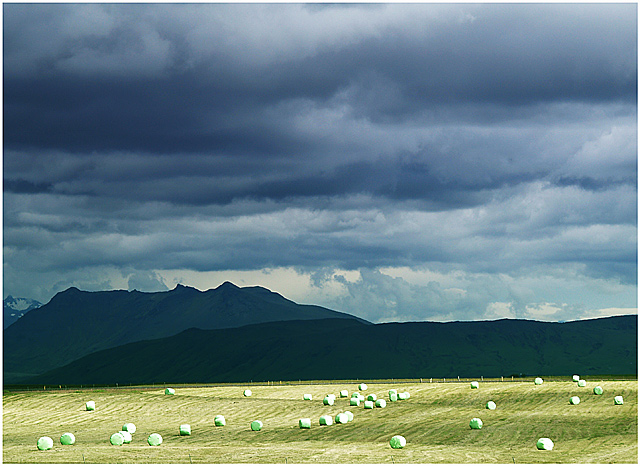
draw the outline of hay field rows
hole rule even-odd
[[[520,382],[480,383],[480,389],[471,389],[468,383],[381,384],[369,383],[364,395],[372,393],[387,400],[387,407],[370,410],[349,406],[349,398],[339,398],[340,390],[358,391],[358,385],[350,382],[321,385],[232,386],[176,389],[176,395],[165,395],[163,389],[144,390],[138,389],[90,390],[59,392],[5,393],[3,399],[3,463],[12,463],[314,463],[638,463],[638,381],[587,381],[587,387],[579,387],[573,382],[546,382],[541,385]],[[138,427],[130,445],[110,446],[109,435],[120,430],[125,422],[132,422]],[[320,426],[318,420],[324,414],[336,415],[347,410],[354,412],[354,421],[342,425]],[[556,445],[552,451],[538,451],[535,445],[539,437],[550,437]],[[392,388],[411,393],[409,400],[389,402],[388,392]],[[53,450],[39,451],[36,446],[38,438],[46,435],[54,440]],[[403,435],[408,442],[404,449],[390,449],[389,441],[393,435]],[[145,439],[153,432],[161,434],[164,440],[159,447],[149,447]],[[58,440],[65,431],[76,436],[76,445],[62,446]],[[481,430],[469,429],[469,420],[480,417],[485,425]],[[331,392],[337,396],[334,406],[324,406],[321,399]],[[312,418],[312,429],[299,429],[298,420],[304,417]],[[192,436],[179,436],[179,425],[191,424]],[[265,425],[259,433],[251,431],[250,422],[260,419]],[[214,427],[214,417],[220,413],[226,418],[226,427]],[[95,400],[96,411],[85,411],[85,401]],[[581,398],[581,404],[571,406],[568,399],[575,394]],[[614,405],[614,395],[624,396],[624,405]],[[484,408],[489,399],[498,404],[494,411]],[[593,394],[595,384],[603,387],[604,395]],[[243,388],[252,388],[253,396],[243,397]],[[305,393],[313,394],[313,401],[302,400]]]

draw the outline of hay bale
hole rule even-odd
[[[359,390],[362,391],[366,391],[368,387],[367,386],[365,383],[360,383],[359,386]]]
[[[390,442],[389,442],[391,447],[395,449],[400,449],[406,446],[406,440],[403,436],[397,435],[391,438]]]
[[[615,396],[614,399],[614,404],[617,405],[623,405],[623,397],[621,396]]]
[[[349,394],[348,390],[344,389],[346,390],[341,390],[340,392],[340,396],[341,398],[345,398],[349,396]]]
[[[225,426],[226,424],[226,422],[224,416],[220,415],[216,415],[214,419],[214,422],[215,426]]]
[[[572,379],[574,382],[578,382],[580,379],[579,375],[573,375]]]
[[[350,411],[345,411],[345,415],[346,414],[348,418],[348,422],[349,422],[353,421],[354,417],[353,413]]]
[[[554,446],[554,443],[548,438],[539,438],[536,445],[538,450],[552,450]]]
[[[252,396],[252,391],[249,389],[245,389],[243,393],[243,394],[245,397],[249,397]]]
[[[336,415],[335,420],[336,424],[346,424],[348,421],[349,423],[349,416],[345,413],[340,413]]]
[[[326,405],[331,406],[334,404],[335,400],[333,397],[327,396],[323,399],[323,404]]]
[[[367,409],[373,409],[374,407],[374,402],[369,400],[366,400],[364,403],[364,408]]]
[[[602,387],[598,386],[595,386],[593,390],[594,394],[598,395],[602,395],[603,394],[603,390]]]
[[[63,445],[73,445],[75,442],[75,438],[74,434],[70,433],[64,433],[60,438],[60,443]]]
[[[536,377],[534,381],[535,385],[541,385],[543,383],[543,379],[539,377]]]
[[[172,388],[166,388],[165,391],[165,395],[175,395],[175,390]]]
[[[132,436],[130,432],[126,431],[120,431],[119,433],[123,436],[124,442],[124,444],[128,444],[131,443],[132,439]]]
[[[470,385],[472,389],[478,389],[479,387],[479,383],[476,381],[472,381]]]
[[[581,378],[578,382],[578,386],[581,387],[585,387],[586,385],[586,381],[582,379]]]
[[[354,397],[358,398],[360,397],[360,393],[358,392],[353,392],[351,396],[353,399]]]
[[[393,393],[397,394],[398,393],[396,389],[390,389],[389,391],[389,395],[390,397]]]
[[[147,440],[149,445],[152,446],[159,446],[162,442],[163,440],[160,434],[155,433],[151,433],[153,434],[150,434]]]
[[[381,408],[385,408],[386,406],[386,401],[383,399],[377,399],[374,404],[376,405],[374,406]]]
[[[132,423],[125,423],[122,428],[122,430],[128,432],[132,434],[135,433],[136,429],[136,426]]]
[[[470,421],[469,425],[471,429],[481,429],[483,424],[483,422],[478,418],[474,418]]]
[[[377,400],[377,396],[375,394],[371,394],[367,396],[367,400],[375,402]]]
[[[189,424],[183,424],[179,426],[179,435],[182,436],[191,435],[191,428]]]
[[[303,394],[303,399],[306,400],[311,400],[313,399],[312,394]]]
[[[110,438],[110,443],[113,445],[121,446],[124,442],[124,437],[118,432],[113,434],[112,434]]]
[[[37,443],[37,447],[39,450],[44,451],[52,449],[53,445],[53,441],[50,437],[44,436],[38,439]]]
[[[397,394],[397,400],[404,400],[408,399],[408,392],[402,392]]]
[[[89,411],[94,411],[95,409],[95,402],[93,401],[90,401],[86,402],[86,410]]]
[[[329,426],[333,424],[333,420],[331,416],[329,415],[321,415],[319,419],[319,424],[321,425],[325,425]]]
[[[261,421],[257,420],[251,422],[251,430],[254,431],[259,431],[262,429],[263,425],[263,424]]]
[[[570,404],[575,405],[579,404],[580,402],[580,398],[577,396],[572,396],[570,399]]]
[[[299,420],[299,427],[302,429],[310,429],[311,427],[311,419],[309,418],[303,418]]]
[[[397,401],[398,400],[398,396],[397,392],[393,393],[390,393],[389,398],[390,401],[393,402]]]
[[[497,409],[496,408],[496,406],[495,402],[491,401],[488,401],[486,404],[486,409],[493,410]]]
[[[359,406],[360,404],[360,400],[357,396],[356,398],[351,398],[350,401],[350,406]]]

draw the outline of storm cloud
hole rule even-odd
[[[4,150],[3,161],[4,293],[47,301],[54,293],[72,285],[87,289],[135,288],[150,292],[180,283],[207,289],[227,280],[270,288],[300,302],[313,302],[374,320],[440,320],[520,317],[564,320],[637,310],[637,5],[623,4],[4,4]]]

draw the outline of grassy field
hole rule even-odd
[[[468,383],[415,383],[411,384],[369,383],[364,395],[373,393],[387,401],[387,407],[370,410],[349,406],[349,398],[339,398],[339,390],[358,391],[357,384],[351,382],[317,385],[234,386],[196,388],[176,388],[176,395],[164,395],[163,389],[125,389],[3,393],[3,463],[10,463],[332,463],[638,463],[638,381],[604,381],[587,379],[587,386],[582,388],[569,381],[546,382],[539,386],[526,382],[480,382],[480,389],[471,389]],[[110,446],[109,435],[120,430],[125,422],[133,422],[137,427],[131,445]],[[353,422],[320,427],[318,420],[324,414],[336,415],[347,410],[354,412]],[[536,442],[539,437],[550,437],[556,445],[552,451],[537,451]],[[411,393],[409,400],[389,402],[388,392],[391,388]],[[54,441],[53,450],[39,451],[35,444],[40,436],[50,436]],[[408,442],[404,449],[391,449],[389,441],[393,435],[403,435]],[[164,440],[159,447],[149,447],[146,438],[153,432],[161,434]],[[67,431],[76,436],[76,445],[63,446],[58,439]],[[323,406],[322,399],[331,392],[337,396],[335,406]],[[298,428],[298,419],[310,417],[313,425],[309,430]],[[480,417],[484,424],[481,430],[469,429],[469,420]],[[214,417],[220,413],[226,417],[226,427],[214,427]],[[191,424],[192,436],[179,436],[179,425]],[[261,419],[265,426],[258,432],[251,431],[250,422]],[[85,411],[85,401],[95,400],[96,411]],[[581,398],[581,404],[571,406],[568,399],[575,394]],[[613,405],[616,394],[624,397],[624,405]],[[490,399],[498,405],[493,411],[484,408]],[[604,395],[593,394],[595,384],[603,387]],[[253,396],[243,397],[243,388],[252,388]],[[313,401],[302,400],[305,393],[313,394]]]

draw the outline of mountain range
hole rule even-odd
[[[16,298],[10,295],[3,300],[3,329],[8,327],[31,310],[42,306],[42,303],[32,299],[24,298]]]
[[[215,289],[204,292],[182,286],[168,292],[150,293],[120,291],[85,292],[72,288],[58,294],[47,304],[29,313],[4,331],[4,383],[73,384],[238,382],[276,380],[474,377],[496,377],[522,373],[531,375],[608,374],[637,374],[637,316],[633,315],[560,323],[512,319],[470,322],[419,322],[372,324],[356,317],[317,306],[300,305],[262,287],[240,288],[228,282]]]

